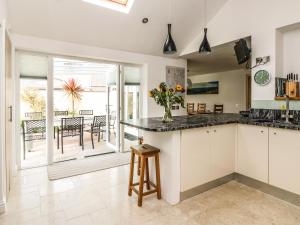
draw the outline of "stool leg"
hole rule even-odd
[[[156,175],[156,182],[157,194],[157,198],[160,199],[161,199],[161,191],[160,176],[160,171],[159,158],[159,154],[157,154],[155,155],[155,159]]]
[[[133,179],[134,165],[135,155],[133,151],[131,151],[131,158],[130,169],[129,182],[128,191],[128,195],[131,196],[132,194]]]
[[[138,167],[137,171],[137,175],[140,176],[141,162],[141,158],[142,157],[138,156],[138,164],[137,169]]]
[[[144,181],[145,165],[145,159],[143,155],[141,158],[141,171],[140,176],[139,187],[138,202],[138,206],[141,207],[142,205],[143,191]]]
[[[146,186],[149,191],[150,189],[150,184],[149,171],[149,167],[148,158],[144,159],[146,160],[146,185],[148,186]]]

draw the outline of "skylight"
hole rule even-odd
[[[98,6],[107,8],[113,10],[125,13],[129,13],[130,10],[133,4],[134,0],[82,0],[82,1],[93,4]]]

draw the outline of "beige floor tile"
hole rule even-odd
[[[12,191],[10,195],[6,213],[0,216],[0,225],[82,225],[145,225],[185,225],[259,225],[300,225],[300,208],[233,181],[184,201],[179,204],[172,206],[163,200],[157,200],[156,195],[145,196],[142,207],[137,207],[137,197],[134,193],[130,198],[127,193],[129,166],[115,168],[55,181],[48,181],[46,168],[21,171],[14,179]]]
[[[69,220],[67,224],[70,225],[93,225],[93,223],[89,216],[87,215],[83,215],[85,216],[82,216]]]

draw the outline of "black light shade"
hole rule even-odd
[[[211,48],[209,43],[207,39],[207,28],[204,28],[204,38],[201,44],[199,49],[199,53],[211,53]]]
[[[168,24],[168,35],[166,41],[164,45],[163,52],[165,54],[173,54],[177,52],[177,49],[174,41],[171,34],[171,24]]]

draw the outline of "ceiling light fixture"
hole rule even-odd
[[[199,48],[199,53],[203,54],[207,54],[211,53],[211,48],[207,38],[207,29],[205,26],[204,30],[204,37],[202,42]],[[207,25],[207,0],[204,1],[205,5],[204,9],[205,13],[204,11],[205,19],[205,25],[206,27]]]
[[[173,54],[177,52],[176,44],[175,43],[172,37],[171,32],[171,23],[170,23],[166,26],[168,26],[168,34],[164,45],[163,52],[165,54]],[[169,19],[170,21],[172,16],[171,13],[171,0],[169,2]]]

